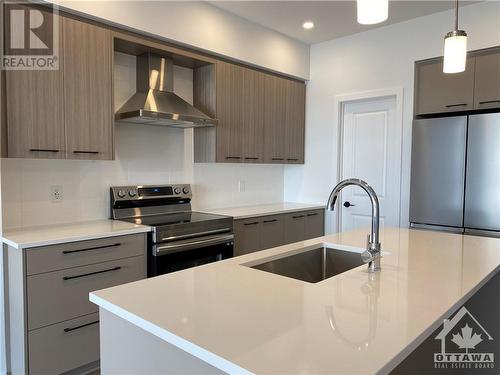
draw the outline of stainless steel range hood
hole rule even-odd
[[[137,56],[136,93],[115,113],[115,119],[120,122],[137,123],[151,125],[165,126],[185,128],[215,126],[218,121],[208,116],[188,103],[173,92],[173,63],[171,59],[150,53]]]

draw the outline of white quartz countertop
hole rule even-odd
[[[365,245],[366,231],[362,230],[337,234],[266,250],[219,262],[91,293],[90,300],[114,314],[224,371],[232,373],[279,374],[370,374],[390,371],[431,333],[499,270],[500,258],[500,239],[487,238],[417,230],[387,228],[380,234],[383,251],[391,253],[383,256],[381,272],[373,274],[366,273],[366,266],[361,266],[316,284],[308,283],[250,268],[243,265],[290,252],[296,252],[305,246],[315,247],[324,242],[339,244],[345,249],[360,248]]]
[[[215,209],[204,209],[199,211],[222,215],[231,216],[235,219],[240,219],[279,214],[297,211],[304,211],[318,209],[324,209],[326,205],[314,204],[310,204],[287,202],[283,202],[279,203],[235,207]]]
[[[18,249],[43,246],[52,245],[62,243],[95,239],[139,233],[150,232],[152,227],[128,223],[120,220],[108,220],[102,220],[53,225],[29,227],[4,231],[3,236],[3,242],[8,245]]]

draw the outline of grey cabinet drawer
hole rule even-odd
[[[286,243],[292,243],[305,240],[305,228],[306,212],[295,212],[290,214],[285,215],[285,239]]]
[[[306,212],[305,223],[305,238],[308,239],[324,236],[324,210],[315,210]]]
[[[261,234],[261,249],[266,249],[275,247],[283,245],[285,241],[285,230],[284,215],[274,215],[272,216],[268,216],[262,217]]]
[[[89,292],[138,280],[145,278],[145,256],[139,256],[80,267],[30,276],[27,277],[27,295],[28,329],[31,330],[70,319],[75,317],[92,313],[98,310],[97,306],[89,301]]]
[[[27,275],[29,275],[98,263],[132,256],[145,255],[146,239],[146,234],[137,234],[133,235],[121,236],[93,240],[74,242],[43,247],[31,248],[26,250]]]
[[[87,364],[99,360],[99,334],[98,313],[94,313],[89,315],[49,326],[29,332],[28,336],[29,354],[29,371],[30,375],[59,374]]]

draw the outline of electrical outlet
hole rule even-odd
[[[245,192],[245,181],[243,180],[239,180],[238,183],[238,192],[243,193],[241,192]]]
[[[51,186],[51,201],[54,202],[58,203],[63,201],[63,187],[60,185],[55,185]]]

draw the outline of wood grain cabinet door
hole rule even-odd
[[[306,212],[305,223],[305,238],[310,239],[323,236],[324,234],[324,210],[316,210],[312,211]]]
[[[286,163],[293,164],[304,164],[304,158],[305,124],[305,83],[288,80],[286,84],[286,89],[285,136],[286,148],[287,152],[286,157]]]
[[[246,254],[257,251],[261,249],[261,218],[250,218],[248,219],[242,219],[234,221],[234,256],[238,256]]]
[[[264,159],[264,149],[263,145],[264,139],[264,80],[265,74],[248,68],[242,68],[243,79],[242,84],[242,119],[243,135],[242,139],[243,159],[244,163],[263,163]]]
[[[79,159],[114,159],[113,142],[113,118],[114,114],[112,96],[112,42],[110,30],[69,18],[63,18],[63,44],[62,52],[64,56],[64,90],[66,135],[68,158]]]
[[[303,212],[296,212],[285,215],[285,243],[292,243],[302,241],[305,239],[305,228],[306,214]]]
[[[285,242],[285,221],[283,215],[271,215],[262,217],[261,232],[261,249],[267,249],[283,245]]]
[[[494,53],[485,55],[480,55],[476,57],[475,76],[474,101],[474,109],[500,108],[500,51]]]
[[[244,104],[242,95],[243,85],[243,68],[237,65],[222,62],[218,62],[216,69],[216,90],[217,94],[216,97],[217,115],[219,122],[217,126],[217,136],[216,143],[217,147],[216,154],[216,161],[221,162],[237,163],[243,161],[242,145],[243,139],[243,126],[242,121]]]
[[[285,79],[268,74],[266,74],[264,80],[265,93],[264,94],[264,161],[267,163],[276,163],[278,164],[285,163],[287,158],[286,133],[285,129],[286,125],[286,98],[287,82]]]
[[[469,57],[467,61],[465,72],[453,74],[449,74],[443,73],[443,60],[422,63],[417,66],[417,91],[418,93],[416,111],[416,115],[451,112],[464,111],[473,109],[475,57]]]
[[[58,70],[51,71],[33,70],[6,70],[6,106],[8,139],[7,141],[8,157],[31,158],[65,158],[65,140],[63,102],[63,75],[61,65]],[[58,17],[42,10],[44,17]]]

